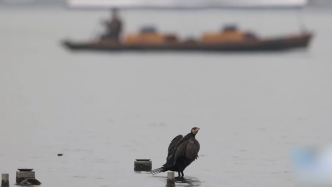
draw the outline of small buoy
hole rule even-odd
[[[58,156],[63,156],[63,154],[58,154]]]
[[[151,159],[136,159],[136,161],[134,163],[134,171],[151,171],[152,167],[152,161],[149,160]]]

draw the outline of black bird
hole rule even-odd
[[[192,131],[184,137],[181,135],[176,136],[171,142],[168,148],[168,154],[166,159],[166,163],[160,168],[155,169],[150,172],[154,175],[156,175],[155,174],[167,171],[177,171],[178,173],[178,177],[180,177],[180,172],[183,178],[184,175],[183,172],[187,166],[189,166],[192,162],[198,158],[198,153],[200,149],[200,145],[199,143],[195,138],[195,137],[198,132],[200,128],[194,127],[190,130]]]

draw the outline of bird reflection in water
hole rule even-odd
[[[193,187],[199,187],[201,185],[201,181],[200,181],[195,177],[187,176],[185,177],[175,177],[175,186]],[[160,178],[162,181],[163,179],[164,184],[168,183],[167,182],[167,177],[161,176],[155,176],[153,177]]]
[[[194,177],[187,176],[185,177],[175,177],[175,181],[176,183],[185,184],[187,184],[183,186],[193,187],[200,186],[200,182],[201,183],[198,179]]]

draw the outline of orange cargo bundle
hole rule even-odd
[[[240,42],[244,40],[245,36],[244,34],[236,31],[231,31],[233,32],[229,32],[213,33],[208,33],[203,35],[201,39],[203,41],[201,42],[212,43],[231,42]]]
[[[165,36],[160,34],[152,33],[142,33],[144,34],[128,35],[126,36],[124,42],[126,44],[161,44],[165,42]]]

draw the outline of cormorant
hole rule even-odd
[[[183,172],[187,166],[189,166],[194,160],[198,158],[198,153],[200,149],[200,145],[199,143],[195,138],[195,137],[198,132],[198,130],[201,128],[193,127],[190,133],[189,133],[184,137],[181,135],[176,136],[171,142],[168,148],[168,154],[166,159],[166,163],[160,168],[155,169],[150,172],[154,175],[156,175],[155,174],[167,171],[177,171],[178,173],[178,177],[180,177],[180,172],[183,178],[184,175]]]

